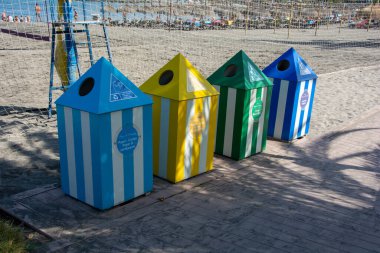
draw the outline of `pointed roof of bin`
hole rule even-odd
[[[247,55],[243,50],[241,50],[225,63],[208,78],[208,80],[211,84],[216,85],[230,87],[240,89],[248,90],[263,87],[270,86],[273,84],[262,71],[258,67]]]
[[[269,65],[263,71],[268,77],[286,80],[299,82],[300,81],[311,80],[319,77],[313,71],[303,58],[298,54],[294,48],[291,48]]]
[[[108,61],[102,57],[65,92],[56,100],[56,104],[96,114],[100,114],[137,107],[149,104],[152,104],[152,100],[149,96],[145,94],[126,77],[115,67]]]
[[[146,93],[179,101],[216,95],[220,94],[217,91],[183,55],[179,53],[145,82],[139,88]]]

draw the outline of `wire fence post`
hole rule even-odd
[[[275,15],[274,26],[274,34],[276,31],[277,22],[278,14],[278,4],[276,3]]]
[[[245,21],[245,35],[247,34],[248,22],[248,17],[249,5],[249,1],[246,1],[246,6]]]
[[[172,0],[170,0],[169,7],[169,19],[168,23],[169,29],[169,33],[171,30],[171,22],[172,8]]]
[[[368,20],[367,29],[367,33],[369,31],[370,25],[372,19],[373,5],[373,0],[372,0],[370,12],[370,15]]]
[[[341,32],[342,22],[342,20],[344,15],[345,3],[344,5],[343,0],[342,1],[342,6],[343,4],[342,9],[342,14],[340,18],[339,33]]]
[[[290,29],[292,21],[293,11],[293,2],[292,0],[291,5],[289,18],[288,27],[288,31],[287,38],[291,37],[290,36]]]
[[[327,20],[326,26],[327,24],[327,31],[329,28],[329,26],[331,14],[332,2],[331,1],[327,2],[329,3],[329,8]]]
[[[319,29],[320,15],[321,4],[319,4],[318,9],[318,15],[317,20],[315,26],[315,36],[317,36],[317,30]]]

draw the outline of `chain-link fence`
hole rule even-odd
[[[380,7],[377,2],[367,1],[271,1],[209,0],[194,1],[188,0],[152,0],[104,1],[0,0],[0,11],[2,15],[0,24],[0,133],[1,167],[14,165],[50,168],[57,168],[57,150],[55,122],[54,114],[49,121],[47,114],[50,80],[55,87],[62,87],[62,81],[69,72],[76,78],[101,56],[109,57],[107,46],[109,42],[113,63],[137,85],[141,84],[177,53],[182,53],[207,77],[229,58],[242,48],[262,69],[290,47],[294,47],[318,74],[353,68],[378,64],[380,59],[380,31],[379,27]],[[72,69],[64,68],[57,72],[57,62],[68,57],[68,39],[74,49],[75,63]],[[51,76],[52,40],[54,29],[56,35],[54,76]],[[53,164],[35,164],[39,160],[30,155],[52,158]],[[54,90],[52,102],[62,91]],[[70,13],[64,10],[65,3],[70,5]]]

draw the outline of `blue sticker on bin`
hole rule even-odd
[[[306,106],[308,102],[309,98],[309,94],[307,90],[305,90],[301,96],[300,103],[301,109],[304,109]]]
[[[114,102],[124,100],[135,98],[137,97],[128,87],[117,78],[113,75],[111,73],[110,88],[110,102]]]
[[[302,76],[306,75],[310,75],[311,73],[311,72],[308,68],[301,60],[301,59],[298,58],[298,62],[300,70],[300,73]]]
[[[117,140],[117,147],[120,153],[127,154],[133,152],[136,147],[138,144],[139,137],[138,132],[134,127],[130,126],[131,127],[126,127],[122,129],[118,135]]]

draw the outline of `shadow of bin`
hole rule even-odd
[[[229,157],[238,160],[245,158],[265,150],[267,137],[266,133],[269,114],[269,109],[272,86],[271,82],[248,56],[241,50],[211,75],[207,80],[220,92],[218,112],[217,133],[216,138],[215,153]]]
[[[294,49],[291,48],[262,71],[272,80],[274,85],[272,95],[269,121],[268,128],[268,136],[283,141],[290,141],[304,136],[308,134],[310,126],[310,121],[316,85],[317,76],[308,65]]]
[[[153,107],[153,162],[154,174],[173,183],[179,182],[205,172],[211,170],[213,166],[213,158],[216,124],[216,115],[218,96],[219,94],[197,70],[192,65],[183,55],[179,54],[169,62],[145,82],[140,88],[144,93],[151,94],[154,102]]]
[[[152,170],[152,99],[142,92],[109,62],[102,58],[83,75],[62,95],[56,100],[57,110],[62,191],[66,194],[99,209],[107,209],[141,195],[152,190],[153,179]]]

